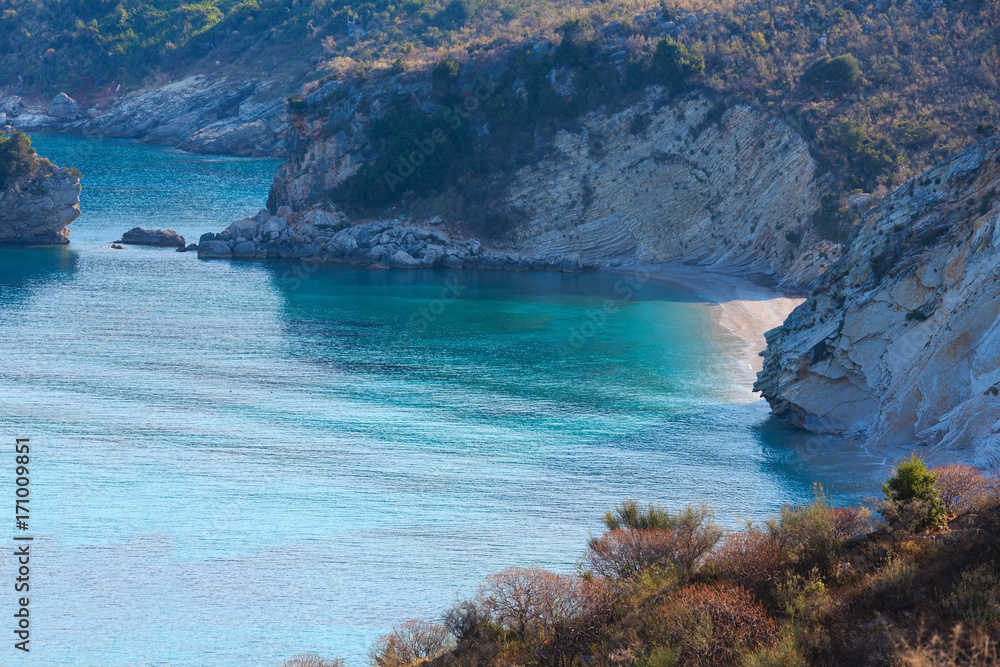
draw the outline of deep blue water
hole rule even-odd
[[[404,618],[435,618],[459,596],[472,594],[484,575],[513,564],[572,571],[606,508],[626,497],[678,506],[701,499],[710,501],[724,525],[767,516],[784,503],[809,499],[818,480],[842,502],[872,491],[884,468],[844,443],[806,437],[771,419],[734,372],[736,347],[715,326],[704,303],[682,288],[639,281],[633,295],[623,296],[620,275],[399,272],[197,260],[194,254],[138,246],[113,251],[108,244],[132,226],[175,229],[191,240],[256,211],[266,196],[275,161],[196,156],[132,143],[35,136],[40,153],[83,172],[83,214],[73,225],[68,248],[0,248],[0,489],[0,507],[13,508],[14,437],[31,438],[31,654],[16,665],[274,665],[298,652],[313,651],[360,665],[370,642]],[[14,563],[4,547],[0,591],[0,637],[12,637]],[[13,664],[13,648],[0,643],[0,664]]]

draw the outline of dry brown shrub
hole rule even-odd
[[[584,565],[595,575],[611,579],[628,579],[651,567],[662,569],[676,568],[682,575],[689,576],[704,557],[717,544],[722,532],[714,523],[711,510],[705,504],[688,507],[674,517],[663,511],[653,516],[642,515],[639,519],[655,519],[654,528],[645,529],[643,521],[621,524],[609,513],[605,521],[611,529],[600,537],[591,540]]]
[[[281,663],[281,667],[346,667],[345,662],[340,659],[327,659],[313,653],[299,654]]]
[[[659,620],[664,633],[663,642],[677,652],[677,664],[693,667],[711,667],[741,664],[746,653],[774,647],[779,639],[778,626],[758,601],[744,589],[731,586],[710,586],[698,584],[682,588],[665,602]]]
[[[420,620],[408,620],[392,631],[376,640],[369,652],[369,661],[375,667],[403,667],[440,656],[452,647],[449,631],[441,625]]]
[[[842,540],[856,537],[870,532],[874,525],[872,514],[866,507],[838,507],[829,509],[833,522],[833,538]]]
[[[745,531],[728,533],[710,556],[708,562],[711,570],[723,581],[750,590],[759,591],[773,584],[781,578],[786,564],[783,551],[776,538],[768,532],[756,526],[750,526]]]
[[[943,638],[936,634],[928,640],[919,639],[911,644],[897,632],[890,632],[896,645],[898,658],[905,667],[994,667],[1000,664],[1000,643],[986,634],[970,635],[959,625],[954,628],[950,638]]]
[[[991,491],[994,487],[993,481],[982,473],[978,468],[964,464],[952,464],[933,468],[929,471],[937,478],[936,484],[946,508],[949,513],[956,513],[965,508],[978,497]]]
[[[603,581],[575,576],[557,574],[538,568],[509,568],[487,578],[479,594],[479,606],[498,624],[507,629],[517,632],[526,643],[555,658],[556,662],[571,662],[573,657],[598,638],[606,624],[615,600],[614,591]]]

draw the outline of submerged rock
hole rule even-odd
[[[176,247],[183,248],[185,245],[184,237],[171,230],[152,230],[136,227],[122,234],[121,242],[134,245],[144,245],[164,247]]]

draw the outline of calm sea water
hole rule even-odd
[[[767,516],[782,504],[808,499],[817,480],[845,502],[871,491],[884,466],[833,440],[811,440],[775,422],[737,379],[734,346],[716,331],[704,303],[680,288],[645,282],[623,297],[619,276],[370,271],[197,260],[194,254],[139,247],[111,250],[108,243],[133,226],[176,229],[192,241],[258,209],[265,198],[275,161],[204,157],[130,143],[41,136],[34,141],[43,154],[84,171],[83,215],[73,223],[69,248],[0,248],[0,491],[11,522],[0,540],[13,536],[13,438],[31,438],[31,656],[13,654],[14,562],[5,546],[0,574],[0,664],[69,665],[274,665],[300,651],[315,651],[360,665],[370,642],[404,618],[435,618],[459,596],[472,594],[484,575],[513,564],[572,571],[603,512],[624,497],[680,505],[706,498],[726,525]]]

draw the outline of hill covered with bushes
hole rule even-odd
[[[626,501],[605,516],[606,532],[592,540],[576,574],[558,574],[535,568],[510,568],[487,578],[474,598],[460,602],[444,614],[441,623],[411,620],[375,642],[369,660],[374,667],[506,665],[682,667],[781,666],[995,666],[1000,658],[1000,484],[965,464],[928,470],[919,458],[904,460],[884,486],[885,497],[872,507],[834,507],[820,488],[811,504],[786,507],[766,523],[728,532],[717,527],[707,506],[689,507],[679,513]],[[312,656],[288,661],[285,666],[338,664]]]
[[[574,0],[518,0],[491,2],[472,0],[205,0],[199,3],[164,0],[80,1],[10,0],[0,12],[0,86],[18,83],[46,92],[91,90],[115,81],[134,86],[153,74],[224,73],[228,76],[260,76],[262,63],[270,76],[290,75],[306,94],[333,78],[363,85],[374,77],[420,71],[429,74],[448,58],[463,66],[471,62],[495,75],[497,59],[560,43],[569,33],[580,51],[574,59],[565,47],[559,65],[578,81],[566,114],[621,99],[621,89],[647,82],[632,78],[635,64],[652,55],[663,37],[673,40],[704,65],[691,82],[729,105],[746,102],[786,120],[808,140],[822,167],[831,174],[831,193],[816,221],[830,238],[844,239],[855,216],[842,195],[893,186],[1000,126],[1000,106],[995,95],[1000,64],[1000,4],[994,0],[871,0],[800,2],[728,0],[616,0],[587,4]],[[545,107],[545,99],[530,99],[533,105]],[[602,61],[611,71],[599,76]]]

